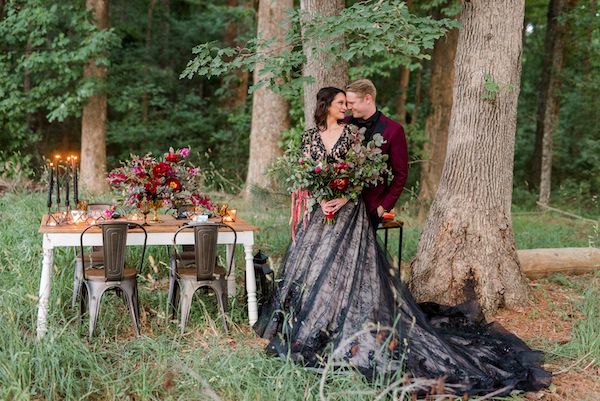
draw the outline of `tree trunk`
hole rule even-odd
[[[106,173],[106,134],[107,112],[107,99],[104,91],[88,98],[84,106],[82,116],[81,161],[81,188],[90,193],[101,193],[108,189],[105,179]],[[108,0],[86,0],[86,8],[92,11],[97,29],[108,29]],[[97,66],[94,60],[90,60],[84,69],[84,77],[91,78],[105,82],[107,73],[106,68]]]
[[[575,0],[550,0],[547,17],[547,26],[545,38],[545,53],[541,79],[539,88],[535,146],[531,171],[533,175],[532,182],[539,184],[539,202],[546,205],[549,203],[551,188],[551,177],[553,150],[553,135],[558,125],[560,102],[559,94],[560,84],[560,77],[563,61],[563,52],[567,27],[559,22],[559,18],[574,7]]]
[[[312,48],[319,48],[318,43],[304,37],[304,28],[303,30],[303,48],[306,58],[306,62],[303,69],[303,76],[312,78],[314,82],[306,82],[303,87],[304,91],[304,105],[305,127],[306,129],[314,127],[314,113],[316,105],[316,95],[319,89],[328,86],[334,86],[343,89],[347,83],[348,79],[348,66],[346,62],[341,60],[333,61],[332,56],[322,53],[313,53]],[[309,21],[315,15],[329,16],[338,15],[346,3],[342,0],[331,0],[327,1],[317,0],[301,0],[300,5],[302,13],[302,21]],[[341,43],[344,38],[340,38]]]
[[[396,103],[396,113],[398,117],[400,124],[404,126],[406,123],[406,105],[408,97],[409,82],[410,76],[410,70],[405,66],[400,67],[399,80],[399,89],[400,93]]]
[[[584,78],[588,82],[591,78],[591,74],[592,70],[591,65],[592,58],[594,55],[593,37],[594,29],[594,24],[588,24],[588,28],[586,30],[587,48],[587,52],[583,61]],[[598,0],[588,0],[588,5],[589,21],[592,21],[596,18],[598,10]]]
[[[245,69],[239,69],[235,71],[235,82],[229,83],[231,95],[225,98],[223,102],[224,106],[229,107],[233,109],[241,107],[245,104],[247,96],[249,84],[249,72]],[[233,20],[227,25],[224,37],[225,46],[229,47],[238,45],[237,40],[239,32],[237,20]],[[248,6],[245,1],[235,0],[227,0],[227,7],[238,7],[241,2],[244,6]]]
[[[484,312],[489,315],[502,305],[511,306],[521,305],[530,299],[530,289],[520,267],[516,252],[510,211],[511,205],[513,164],[518,94],[520,89],[521,52],[521,32],[524,14],[524,0],[508,0],[501,2],[481,0],[463,2],[462,25],[459,35],[455,66],[456,71],[446,159],[437,193],[419,243],[417,255],[412,264],[411,290],[418,301],[431,301],[443,304],[457,304],[473,296],[477,298]],[[499,91],[483,85],[491,79],[499,85]]]
[[[251,190],[255,187],[266,189],[273,187],[272,180],[266,175],[266,171],[276,158],[282,154],[278,145],[283,131],[289,128],[289,105],[285,99],[268,88],[257,89],[253,94],[252,121],[251,127],[249,164],[245,190],[246,199],[252,194]],[[293,7],[293,0],[261,0],[259,4],[257,34],[260,38],[274,41],[270,45],[272,49],[283,49],[285,43],[284,38],[289,26],[288,13]],[[260,78],[263,65],[258,62],[254,74],[254,79],[256,83]]]
[[[420,176],[419,207],[418,220],[424,222],[437,190],[445,160],[449,126],[452,108],[452,93],[455,73],[454,64],[459,33],[458,29],[453,29],[443,37],[437,40],[434,47],[431,64],[431,81],[429,91],[429,96],[431,104],[431,111],[425,121],[426,142],[424,147],[425,157]]]
[[[600,269],[600,249],[591,247],[586,248],[577,248],[535,249],[521,250],[517,251],[522,268],[527,277],[531,279],[537,279],[557,273],[569,275],[589,273]]]
[[[418,124],[419,110],[421,103],[422,78],[423,68],[423,63],[420,68],[416,70],[415,85],[415,97],[413,109],[411,114],[411,118],[410,123],[416,126]]]
[[[146,125],[148,124],[149,108],[149,103],[147,87],[148,83],[149,65],[152,61],[151,47],[152,43],[152,26],[154,10],[158,0],[152,0],[149,5],[147,13],[147,21],[145,43],[145,57],[146,59],[144,63],[144,88],[142,102],[142,123]]]

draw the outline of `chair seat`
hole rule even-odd
[[[177,274],[181,277],[185,279],[191,279],[195,280],[197,276],[196,275],[196,269],[194,265],[186,265],[185,267],[181,267],[177,268]],[[226,274],[225,268],[217,264],[214,271],[214,276],[220,278],[225,278]]]
[[[98,281],[105,281],[105,275],[104,268],[92,268],[90,269],[86,269],[85,275],[87,280]],[[137,274],[136,269],[132,268],[125,267],[123,274],[123,279],[135,279]]]

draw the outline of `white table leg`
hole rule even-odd
[[[246,271],[246,288],[248,299],[248,308],[249,322],[252,326],[258,319],[258,310],[256,292],[256,285],[254,268],[253,259],[253,248],[251,244],[244,244],[245,253]]]
[[[235,264],[232,264],[231,271],[230,275],[227,278],[227,289],[229,297],[235,297],[236,293],[235,267]],[[226,247],[226,261],[227,265],[226,268],[228,268],[230,263],[231,263],[231,259],[233,255],[233,244],[227,244]]]
[[[51,284],[53,259],[53,247],[47,247],[44,243],[43,258],[39,290],[38,303],[37,334],[37,338],[40,339],[44,336],[47,330],[47,318]]]

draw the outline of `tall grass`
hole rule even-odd
[[[39,220],[44,211],[43,194],[7,194],[0,198],[0,400],[7,400],[201,400],[210,399],[210,390],[224,400],[319,400],[320,374],[299,367],[292,362],[266,356],[247,323],[245,294],[242,289],[230,303],[230,315],[235,326],[228,337],[224,335],[211,294],[201,294],[195,303],[186,335],[180,335],[176,322],[170,320],[166,308],[167,276],[167,253],[164,247],[151,247],[145,267],[139,278],[143,337],[135,338],[125,306],[115,297],[103,299],[96,335],[90,342],[86,337],[86,323],[79,320],[78,311],[70,307],[74,250],[61,247],[55,250],[47,336],[41,341],[36,340],[37,299],[42,252]],[[288,210],[286,204],[264,200],[257,204],[237,205],[240,216],[261,227],[256,236],[256,250],[260,249],[269,254],[276,268],[289,243]],[[534,247],[542,244],[550,246],[583,245],[589,232],[576,225],[524,216],[515,218],[516,242]],[[385,383],[368,383],[361,375],[332,373],[325,382],[324,392],[330,400],[373,400]],[[594,323],[582,323],[578,328],[582,339],[574,335],[573,351],[566,346],[562,351],[580,354],[600,348],[594,337],[600,330]],[[408,262],[415,252],[420,228],[406,220],[403,260]],[[598,298],[595,292],[586,297],[585,311],[594,322],[598,321]],[[243,254],[237,252],[238,281],[243,284]],[[390,250],[393,255],[396,248],[396,234],[390,234]],[[550,238],[548,233],[559,229],[561,234]]]

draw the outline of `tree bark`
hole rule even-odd
[[[396,103],[396,114],[401,125],[405,126],[406,122],[406,105],[408,97],[409,84],[410,76],[410,70],[405,66],[401,66],[399,73],[399,87],[400,93]],[[405,2],[408,10],[412,10],[412,0],[408,0]]]
[[[149,105],[148,92],[146,88],[148,84],[149,65],[152,60],[151,50],[152,40],[152,26],[154,11],[158,0],[152,0],[149,5],[147,13],[147,21],[145,43],[145,57],[146,59],[144,63],[144,80],[145,82],[142,101],[142,123],[146,126],[148,122],[149,110]]]
[[[322,53],[312,51],[312,48],[319,48],[318,43],[311,39],[305,37],[305,28],[302,29],[303,39],[303,50],[306,57],[306,62],[303,68],[303,76],[312,78],[313,82],[305,82],[303,88],[304,112],[306,129],[314,127],[314,113],[316,105],[316,95],[319,89],[328,86],[333,86],[343,89],[348,81],[348,66],[346,62],[341,60],[335,60],[332,56]],[[303,14],[301,19],[303,22],[310,21],[315,15],[328,16],[338,15],[345,5],[344,0],[331,0],[327,1],[317,0],[300,0],[300,6]],[[340,44],[344,38],[340,38]]]
[[[421,103],[422,80],[423,64],[421,64],[421,68],[416,69],[415,86],[415,97],[413,109],[411,115],[411,119],[410,123],[414,125],[418,124],[419,111]]]
[[[230,83],[230,87],[231,95],[224,99],[224,105],[233,109],[239,108],[245,104],[248,92],[249,84],[249,74],[247,70],[243,69],[239,69],[235,71],[235,78],[234,82]],[[227,25],[224,37],[224,42],[227,47],[238,45],[237,40],[239,32],[237,20],[233,20]],[[238,7],[240,4],[246,7],[248,6],[246,1],[236,0],[227,0],[227,7]]]
[[[404,126],[406,123],[406,105],[408,97],[409,82],[410,76],[410,70],[405,66],[400,67],[399,80],[399,88],[400,94],[397,100],[396,105],[396,113],[398,117],[400,124]]]
[[[244,194],[247,199],[252,195],[252,189],[256,187],[264,189],[272,188],[273,182],[266,174],[267,169],[277,157],[281,155],[281,151],[278,145],[283,131],[289,128],[289,104],[281,95],[274,92],[270,89],[262,87],[253,93],[252,118],[250,140],[250,150],[248,172]],[[293,8],[293,0],[261,0],[259,4],[257,34],[260,38],[273,41],[270,46],[272,51],[283,48],[285,44],[284,38],[289,26],[287,12]],[[260,80],[263,64],[257,63],[254,73],[254,82]]]
[[[524,14],[524,0],[508,0],[501,2],[492,2],[485,0],[471,0],[463,3],[462,26],[459,35],[455,66],[456,70],[446,158],[438,190],[420,240],[416,257],[412,264],[411,290],[418,301],[431,301],[443,304],[456,304],[475,296],[486,314],[493,313],[501,305],[512,306],[521,305],[530,299],[530,289],[520,267],[516,252],[510,211],[512,191],[512,179],[518,93],[520,89],[521,51],[521,32]],[[485,79],[498,83],[499,90],[486,91]]]
[[[452,93],[455,73],[454,64],[459,33],[458,29],[454,29],[435,42],[431,63],[431,81],[429,91],[429,95],[431,106],[431,113],[426,117],[425,124],[426,143],[424,147],[425,157],[421,172],[419,191],[419,211],[418,218],[420,222],[424,222],[437,190],[445,160],[452,105]]]
[[[105,181],[106,171],[106,134],[107,112],[107,99],[104,91],[89,97],[84,106],[82,116],[81,161],[80,167],[81,171],[81,187],[89,193],[95,194],[106,191],[108,187]],[[97,29],[108,29],[108,0],[86,0],[86,8],[92,11]],[[94,79],[105,82],[107,73],[106,68],[98,66],[94,60],[90,60],[84,69],[84,77]]]
[[[541,81],[539,87],[537,121],[536,126],[536,136],[532,167],[531,171],[534,175],[532,182],[539,184],[539,202],[546,205],[549,203],[551,188],[551,177],[553,150],[553,135],[558,125],[560,106],[559,90],[561,82],[560,77],[563,61],[563,52],[567,30],[567,26],[559,22],[560,17],[571,10],[575,4],[575,0],[550,0],[547,17],[547,26],[545,38],[545,50]]]

